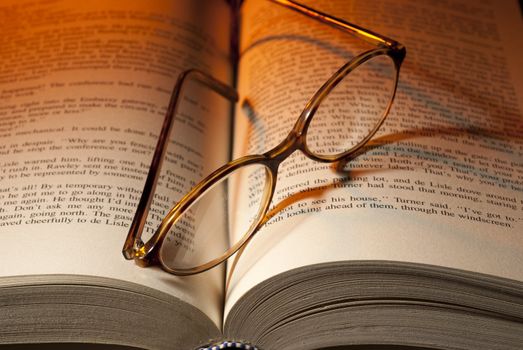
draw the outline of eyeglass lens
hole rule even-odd
[[[330,92],[321,103],[313,117],[307,132],[306,143],[310,152],[319,156],[334,156],[351,150],[360,144],[372,131],[384,117],[394,92],[396,71],[393,60],[388,55],[377,55],[359,65],[341,80]]]
[[[160,248],[160,259],[165,266],[174,269],[188,269],[205,264],[216,258],[223,256],[226,252],[254,229],[264,212],[266,195],[270,189],[269,171],[264,165],[254,164],[242,167],[232,172],[202,194],[178,219],[170,229]],[[234,216],[234,220],[227,220]]]

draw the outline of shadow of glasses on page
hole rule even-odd
[[[409,129],[396,133],[379,136],[372,140],[355,154],[339,162],[331,164],[328,168],[338,175],[334,183],[314,187],[304,191],[294,193],[274,204],[265,216],[260,227],[260,231],[264,231],[264,229],[271,220],[284,213],[286,209],[298,203],[313,199],[326,198],[334,189],[342,187],[350,189],[350,183],[355,179],[375,174],[382,174],[394,169],[382,168],[366,168],[358,167],[359,158],[371,155],[373,151],[386,149],[399,145],[403,141],[421,138],[433,138],[447,136],[462,137],[467,134],[473,133],[482,137],[493,137],[496,133],[492,133],[485,129],[480,129],[472,127],[442,127],[440,128],[431,128]],[[409,153],[413,156],[420,156],[428,162],[443,163],[451,161],[442,154],[435,154],[431,151],[411,146],[409,150],[401,152]],[[277,234],[273,234],[268,243],[263,245],[264,249],[258,249],[252,253],[255,258],[249,259],[253,265],[269,251],[271,247],[291,232],[292,228]],[[229,288],[233,274],[236,270],[239,260],[252,239],[261,234],[266,234],[266,232],[255,232],[248,241],[235,255],[229,270],[226,285],[226,290]],[[378,155],[380,162],[388,162],[392,156],[390,150],[386,156]],[[454,166],[460,167],[460,163],[452,159]],[[294,226],[298,225],[302,220],[293,221]],[[481,171],[478,170],[475,176],[481,177]],[[413,171],[423,171],[421,166]],[[248,272],[249,266],[243,273]],[[295,218],[301,216],[296,214]]]

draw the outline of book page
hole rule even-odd
[[[522,68],[519,63],[523,48],[515,33],[522,33],[523,27],[517,2],[417,2],[380,0],[372,2],[322,1],[310,2],[312,6],[397,40],[407,47],[407,57],[401,69],[397,94],[390,113],[383,126],[360,155],[339,169],[334,165],[315,162],[297,152],[281,164],[269,219],[245,249],[233,273],[226,304],[226,313],[248,289],[276,274],[311,264],[352,260],[387,260],[435,265],[523,280],[523,100]],[[359,53],[347,35],[274,4],[247,0],[243,9],[243,36],[239,87],[242,98],[250,101],[239,110],[235,147],[236,155],[265,152],[285,138],[310,97],[337,68],[356,55],[373,47],[362,42]],[[324,136],[340,137],[333,119],[324,124]]]
[[[223,287],[223,270],[217,269],[193,278],[179,278],[155,268],[141,268],[123,258],[121,250],[139,200],[173,87],[179,73],[188,68],[199,68],[230,84],[232,75],[229,54],[230,32],[230,9],[225,1],[210,1],[196,5],[193,1],[155,1],[139,2],[117,1],[53,1],[31,2],[10,1],[1,3],[0,99],[0,233],[5,248],[0,266],[0,276],[16,276],[46,274],[71,274],[116,278],[136,283],[169,293],[199,308],[220,327]],[[203,176],[228,160],[230,152],[230,109],[223,99],[194,84],[186,90],[173,130],[150,219],[157,225],[163,214]],[[152,224],[145,229],[149,235],[156,226]]]

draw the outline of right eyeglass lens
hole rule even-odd
[[[390,102],[393,96],[396,82],[396,69],[393,61],[389,56],[382,54],[373,57],[359,65],[341,80],[322,101],[312,119],[307,132],[306,144],[309,151],[318,156],[335,156],[352,150],[359,146],[364,139],[369,135],[385,116]]]
[[[186,270],[199,267],[221,257],[253,230],[264,214],[267,196],[270,190],[269,171],[264,165],[254,164],[242,167],[234,171],[206,191],[187,209],[179,216],[169,230],[160,248],[160,259],[163,265],[171,269]]]

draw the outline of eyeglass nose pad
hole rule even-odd
[[[350,170],[345,169],[346,165],[350,162],[357,158],[360,155],[368,151],[368,150],[364,148],[360,148],[345,156],[334,163],[333,162],[332,167],[336,173],[342,175],[346,175]]]

